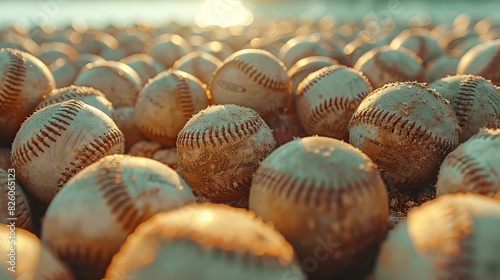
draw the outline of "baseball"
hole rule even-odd
[[[169,70],[161,73],[147,83],[140,93],[134,109],[134,122],[144,136],[163,145],[170,147],[174,147],[179,132],[190,118],[199,111],[206,108],[209,104],[207,93],[204,86],[199,79],[185,72],[174,70]]]
[[[60,58],[53,63],[48,66],[54,77],[56,85],[60,88],[69,86],[73,84],[80,70],[74,62]]]
[[[454,75],[435,81],[427,86],[433,88],[445,98],[449,100],[458,118],[459,124],[461,128],[460,144],[479,132],[480,128],[486,127],[491,128],[500,128],[500,90],[496,89],[494,85],[480,76],[466,75]]]
[[[349,131],[350,143],[362,150],[377,164],[384,178],[388,184],[403,187],[417,186],[434,178],[437,174],[440,164],[446,155],[457,147],[459,142],[460,128],[457,118],[450,103],[434,90],[418,83],[405,82],[388,84],[374,91],[363,100],[355,111],[349,123]]]
[[[132,146],[128,152],[129,155],[134,156],[150,158],[153,158],[153,155],[158,151],[162,149],[163,147],[162,145],[156,142],[147,140],[141,140],[136,143]]]
[[[375,89],[383,86],[388,83],[397,82],[422,81],[424,77],[424,66],[421,58],[411,51],[404,48],[392,49],[388,46],[384,46],[375,48],[365,53],[358,59],[353,67],[365,74]]]
[[[456,74],[457,67],[461,57],[459,56],[443,54],[434,60],[428,63],[426,68],[425,79],[429,84],[437,80],[449,76],[447,75],[452,75]]]
[[[19,280],[24,279],[70,280],[76,279],[70,269],[45,246],[40,241],[37,236],[30,232],[7,223],[8,224],[0,224],[0,251],[5,261],[0,263],[0,270],[4,269],[8,271],[9,275]]]
[[[79,55],[77,50],[68,44],[61,42],[45,42],[40,45],[40,49],[36,56],[38,58],[46,65],[49,65],[53,63],[57,60],[62,58],[67,61],[75,61]]]
[[[2,209],[0,209],[0,223],[10,224],[8,220],[15,219],[16,227],[22,228],[29,231],[34,231],[32,214],[29,202],[22,188],[15,178],[17,177],[14,169],[5,169],[0,168],[0,187],[2,188],[0,198],[0,205],[2,205]]]
[[[401,279],[416,280],[426,279],[430,280],[445,279],[500,279],[500,273],[500,259],[498,259],[500,230],[500,203],[489,198],[474,194],[449,194],[437,198],[422,205],[409,213],[407,220],[400,224],[391,232],[383,244],[375,267],[374,280],[397,280]]]
[[[109,155],[82,170],[69,180],[62,189],[54,198],[48,208],[42,224],[42,241],[78,275],[80,279],[101,279],[113,256],[125,241],[128,235],[134,231],[137,226],[158,212],[173,209],[195,200],[190,189],[182,186],[180,179],[176,172],[165,165],[151,159],[119,155]]]
[[[144,53],[134,54],[130,56],[124,58],[119,61],[124,63],[131,67],[134,71],[135,70],[140,77],[142,81],[141,85],[145,85],[149,80],[157,75],[161,72],[166,70],[163,65],[154,59],[150,55]]]
[[[104,95],[101,91],[91,87],[80,86],[76,86],[72,85],[67,87],[59,88],[54,90],[41,102],[36,106],[35,110],[39,110],[53,104],[71,100],[79,100],[100,110],[110,117],[112,116],[113,108],[111,103]]]
[[[308,35],[298,36],[291,39],[286,42],[280,49],[279,54],[279,58],[283,61],[284,65],[288,68],[292,67],[295,63],[304,58],[312,56],[320,56],[329,57],[329,46],[323,42],[321,37],[318,33],[313,35]]]
[[[309,135],[315,135],[326,136],[347,141],[349,140],[348,124],[354,111],[362,101],[373,89],[367,78],[360,72],[352,68],[336,65],[327,67],[321,69],[308,75],[299,85],[295,105],[298,118],[302,126]]]
[[[308,137],[292,141],[278,148],[260,164],[253,178],[250,193],[249,209],[265,220],[273,223],[276,228],[293,246],[302,264],[302,269],[309,274],[312,279],[357,279],[368,272],[370,264],[376,256],[378,246],[382,241],[387,229],[388,211],[387,194],[380,173],[373,162],[359,150],[344,142],[328,137]]]
[[[229,203],[248,196],[252,176],[261,161],[275,149],[276,144],[271,130],[260,116],[252,109],[231,104],[213,106],[199,112],[190,119],[179,133],[177,139],[178,164],[180,173],[190,187],[200,196],[205,197],[215,202]]]
[[[206,52],[200,51],[195,51],[197,52],[192,52],[182,57],[173,64],[172,69],[187,72],[200,79],[204,84],[208,84],[216,68],[222,64],[221,60],[213,55]]]
[[[420,28],[413,29],[405,29],[394,38],[390,43],[390,47],[394,49],[404,48],[409,50],[413,52],[422,59],[424,64],[426,64],[431,61],[438,57],[444,53],[444,51],[439,44],[438,40],[432,36],[430,32],[426,29]]]
[[[258,279],[268,280],[281,279],[306,279],[301,273],[292,248],[282,235],[270,225],[255,217],[255,214],[245,210],[237,209],[224,205],[206,203],[202,204],[191,204],[169,212],[157,214],[141,225],[137,229],[127,240],[113,259],[106,273],[106,280],[121,280],[130,277],[136,279],[173,279],[182,280],[203,279],[208,280],[231,279],[251,280]]]
[[[441,165],[436,186],[437,195],[460,192],[468,192],[480,194],[492,197],[500,193],[500,129],[481,129],[481,131],[469,139],[452,152],[446,157]]]
[[[41,62],[38,58],[28,53],[14,49],[2,48],[0,51],[0,126],[2,131],[0,138],[0,145],[10,145],[25,118],[31,114],[37,104],[43,100],[43,96],[50,93],[56,86],[54,78],[48,67]]]
[[[92,87],[102,91],[108,100],[111,101],[115,108],[130,106],[134,106],[140,91],[142,85],[142,81],[139,75],[129,66],[124,63],[115,61],[97,61],[84,66],[74,82],[74,85]]]
[[[48,204],[63,185],[75,174],[80,170],[104,156],[111,154],[120,154],[124,152],[124,138],[122,133],[110,118],[101,111],[80,101],[71,100],[60,103],[54,104],[36,112],[25,121],[18,132],[12,145],[12,163],[19,181],[29,193],[42,202]]]
[[[457,74],[470,74],[479,75],[486,79],[491,80],[495,85],[500,86],[500,39],[496,39],[481,43],[478,44],[466,52],[462,57],[457,68]]]
[[[253,109],[266,120],[273,111],[281,112],[284,108],[287,100],[291,92],[291,81],[287,74],[287,70],[281,61],[269,52],[261,50],[246,49],[236,52],[223,61],[222,65],[216,69],[208,86],[208,90],[211,97],[212,104],[235,104]]]
[[[192,47],[187,40],[177,34],[167,33],[168,34],[163,34],[156,37],[147,42],[146,46],[145,51],[150,55],[156,60],[162,64],[165,69],[171,68],[175,61],[179,59],[192,51]]]

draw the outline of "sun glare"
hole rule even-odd
[[[240,0],[205,0],[200,6],[196,12],[195,21],[197,25],[201,27],[214,26],[226,27],[238,25],[247,26],[251,24],[254,18],[252,12],[244,6]]]

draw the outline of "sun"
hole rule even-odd
[[[246,26],[251,24],[254,18],[252,12],[244,6],[240,0],[205,0],[205,2],[201,4],[196,13],[195,20],[196,24],[201,27],[214,26],[226,27],[238,25]]]

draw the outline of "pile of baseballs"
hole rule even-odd
[[[26,30],[11,25],[0,30],[0,223],[1,251],[0,274],[3,279],[89,280],[110,279],[178,279],[182,280],[257,279],[362,279],[500,279],[500,25],[491,20],[469,18],[461,14],[453,23],[414,19],[406,24],[381,24],[375,33],[367,20],[340,23],[327,16],[317,20],[261,19],[246,27],[204,28],[174,23],[159,27],[140,23],[126,27],[86,28],[67,27],[52,31],[39,27]]]

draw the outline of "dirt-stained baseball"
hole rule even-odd
[[[101,91],[91,87],[79,86],[72,85],[67,87],[55,89],[41,102],[37,106],[34,110],[39,110],[53,104],[59,103],[64,101],[75,100],[79,100],[100,110],[110,117],[112,116],[113,108],[112,104],[105,96]]]
[[[347,141],[349,140],[348,124],[355,110],[361,102],[373,89],[367,78],[359,71],[349,67],[336,65],[327,67],[321,69],[308,75],[299,85],[295,104],[297,116],[308,135],[315,135],[326,136]]]
[[[50,93],[56,86],[54,78],[47,66],[34,56],[28,53],[18,50],[6,48],[0,49],[0,126],[2,131],[0,135],[0,145],[10,145],[25,118],[31,114],[37,104],[43,100],[43,96]]]
[[[441,165],[436,186],[437,195],[461,192],[470,192],[484,195],[492,197],[500,193],[500,129],[481,129],[481,131],[470,138],[447,156]]]
[[[288,68],[292,67],[295,63],[304,58],[314,56],[320,56],[329,57],[329,46],[322,41],[320,34],[313,34],[311,35],[304,35],[295,37],[286,42],[280,49],[279,58],[283,61],[284,65]]]
[[[147,83],[140,93],[134,109],[134,122],[144,136],[152,140],[169,147],[174,147],[179,132],[190,118],[201,110],[206,108],[209,104],[206,88],[199,79],[188,73],[176,70],[169,70],[161,73]]]
[[[382,247],[375,267],[374,280],[397,280],[401,279],[416,280],[426,279],[430,280],[447,279],[500,279],[500,259],[498,255],[500,248],[500,203],[490,198],[474,194],[449,194],[437,198],[426,203],[410,212],[407,219],[390,232]]]
[[[388,83],[413,81],[422,82],[424,77],[424,68],[422,59],[411,51],[404,48],[392,49],[388,46],[384,46],[375,48],[362,55],[356,62],[353,67],[366,75],[375,89],[383,86]]]
[[[225,205],[205,203],[203,204],[191,204],[172,211],[158,214],[139,226],[135,232],[131,235],[113,259],[106,273],[106,279],[111,280],[132,279],[173,279],[182,280],[203,279],[208,280],[231,279],[251,280],[258,279],[266,280],[283,279],[294,279],[301,280],[306,278],[301,272],[291,246],[280,233],[269,224],[255,217],[254,213],[245,210],[233,208]]]
[[[123,155],[111,155],[103,158],[77,173],[62,189],[55,197],[47,210],[42,226],[42,242],[48,246],[55,254],[71,267],[79,279],[102,279],[112,257],[118,250],[129,234],[133,232],[137,226],[158,212],[173,209],[194,201],[194,197],[190,189],[183,186],[176,172],[162,163],[150,159]]]
[[[112,102],[113,106],[116,108],[128,106],[134,106],[140,90],[142,86],[142,81],[139,75],[129,66],[124,63],[115,61],[97,61],[84,66],[74,82],[75,85],[93,87],[103,92],[108,100]]]
[[[312,279],[357,279],[366,273],[387,230],[388,206],[386,190],[380,173],[373,162],[362,152],[351,145],[336,139],[325,137],[308,137],[292,141],[280,147],[264,160],[255,173],[251,185],[249,208],[265,220],[273,223],[277,230],[281,232],[294,248],[301,262],[303,270],[309,274]]]
[[[269,52],[261,50],[246,49],[236,52],[223,61],[222,65],[216,69],[208,86],[212,104],[235,104],[253,109],[265,119],[274,111],[282,111],[288,98],[291,93],[291,81],[287,74],[287,70],[281,61]]]
[[[34,113],[23,124],[17,134],[12,145],[12,163],[20,183],[36,198],[42,202],[48,204],[63,185],[80,170],[103,157],[110,154],[120,154],[124,152],[124,136],[110,117],[94,107],[77,100],[70,100],[64,102],[51,105]]]
[[[465,141],[474,135],[478,133],[480,129],[484,127],[491,128],[500,128],[500,91],[489,81],[480,76],[466,75],[455,75],[440,79],[428,85],[428,87],[433,88],[450,102],[458,118],[459,124],[461,128],[460,143]]]
[[[167,33],[168,34],[163,34],[156,37],[147,42],[146,46],[145,51],[155,59],[161,63],[165,69],[171,68],[175,61],[179,59],[192,51],[192,47],[187,40],[177,34]]]
[[[409,186],[417,186],[434,178],[437,174],[439,166],[446,155],[457,147],[459,143],[460,127],[456,116],[450,103],[434,90],[427,87],[423,84],[409,82],[388,84],[374,91],[364,99],[354,113],[349,124],[350,143],[362,150],[376,163],[387,183],[398,187]]]
[[[193,190],[199,195],[207,198],[212,201],[228,203],[248,196],[252,176],[261,161],[275,149],[276,144],[271,130],[260,116],[252,109],[231,104],[212,106],[199,112],[190,119],[178,134],[177,143],[179,172]]]

